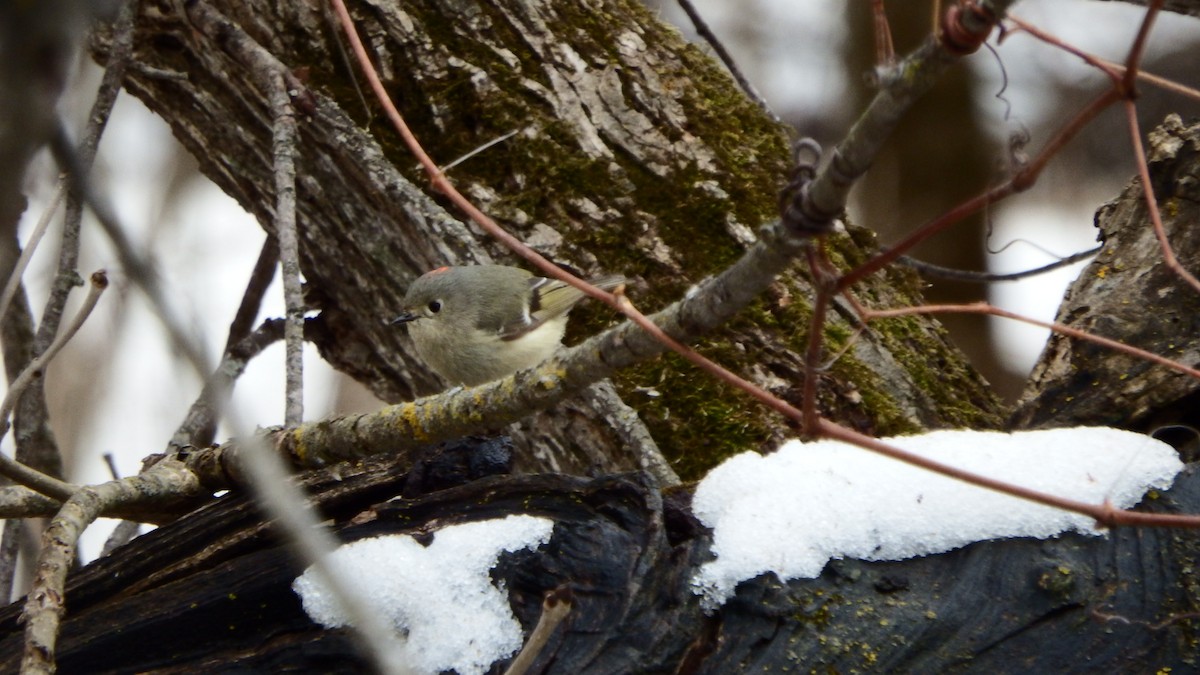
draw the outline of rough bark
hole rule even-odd
[[[654,309],[736,257],[775,210],[775,194],[787,170],[787,135],[738,92],[718,67],[636,3],[376,3],[353,3],[350,9],[390,91],[417,135],[441,164],[509,132],[518,134],[455,167],[449,174],[462,192],[544,254],[587,272],[620,272],[644,281],[633,297],[643,309]],[[138,59],[147,66],[187,73],[187,80],[131,74],[128,88],[166,119],[209,176],[271,228],[270,132],[266,101],[231,44],[245,37],[260,45],[306,81],[298,192],[302,261],[311,308],[318,309],[326,332],[319,343],[325,357],[390,402],[433,391],[440,386],[415,356],[403,331],[387,325],[409,280],[437,264],[513,260],[506,252],[442,209],[372,103],[367,118],[319,3],[220,2],[178,6],[147,3],[139,20]],[[821,375],[821,408],[829,415],[867,432],[883,434],[946,426],[994,426],[998,402],[934,322],[914,318],[881,325]],[[616,385],[684,476],[696,477],[730,450],[767,446],[793,432],[783,423],[671,357],[631,370]],[[811,287],[799,270],[744,319],[702,346],[709,353],[789,399],[799,397]],[[636,466],[598,410],[612,407],[584,396],[565,409],[533,417],[514,431],[520,467],[582,473],[629,469]],[[897,271],[874,278],[857,292],[868,304],[893,306],[916,298],[915,278]],[[869,233],[856,229],[830,239],[830,254],[841,267],[858,261],[876,244]],[[612,318],[594,307],[584,307],[573,316],[573,336],[594,332]],[[842,348],[851,331],[838,317],[827,330],[830,351]]]
[[[1193,367],[1200,363],[1200,294],[1169,267],[1150,222],[1140,181],[1133,181],[1116,200],[1102,206],[1095,216],[1099,239],[1105,247],[1069,288],[1056,318],[1059,323],[1144,349]],[[1026,392],[1011,421],[1016,428],[1102,424],[1152,432],[1171,425],[1200,428],[1195,397],[1200,383],[1184,374],[1108,348],[1055,334],[1049,341],[1032,374]],[[1147,149],[1151,179],[1167,238],[1182,268],[1195,274],[1200,268],[1200,125],[1185,126],[1174,114],[1149,135]]]

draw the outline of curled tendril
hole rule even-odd
[[[973,53],[985,42],[998,20],[992,10],[971,0],[951,5],[943,15],[941,26],[941,42],[946,49],[957,56],[962,56]]]
[[[779,201],[780,217],[783,224],[791,233],[803,236],[815,236],[827,233],[832,227],[831,218],[814,218],[806,207],[809,185],[816,175],[818,166],[823,152],[818,142],[810,138],[804,138],[797,141],[793,146],[794,167],[789,175],[788,183],[780,192]]]

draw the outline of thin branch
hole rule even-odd
[[[708,43],[747,97],[755,103],[769,116],[776,122],[780,122],[779,118],[771,109],[765,100],[749,80],[742,72],[736,61],[728,51],[703,18],[690,0],[677,0],[677,3],[689,18],[698,35]]]
[[[873,30],[875,46],[875,63],[877,68],[891,67],[895,62],[895,53],[892,35],[886,13],[883,0],[871,0],[871,8],[873,20]]]
[[[5,317],[11,302],[21,284],[24,273],[59,206],[62,202],[66,192],[65,185],[65,180],[60,178],[52,200],[46,207],[35,226],[31,231],[28,240],[23,248],[19,257],[0,296],[0,317]]]
[[[12,411],[26,387],[43,373],[47,365],[76,333],[90,314],[108,284],[107,278],[103,270],[92,274],[90,290],[81,307],[71,322],[43,353],[32,361],[10,384],[4,399],[0,404],[0,436],[7,432]],[[60,500],[65,499],[76,491],[76,487],[28,467],[4,455],[0,455],[0,473],[21,484]]]
[[[1200,292],[1200,280],[1180,264],[1168,239],[1162,220],[1150,175],[1137,118],[1136,104],[1130,98],[1124,102],[1129,133],[1141,183],[1145,205],[1153,226],[1153,230],[1162,252],[1164,261],[1168,268],[1194,289]]]
[[[80,176],[90,170],[100,141],[120,91],[125,74],[132,59],[134,26],[138,0],[128,0],[122,4],[113,26],[113,40],[108,63],[103,75],[80,143],[70,154],[74,157],[72,169]],[[71,182],[79,178],[67,177],[68,196],[56,276],[44,309],[35,348],[39,354],[50,343],[57,332],[68,294],[80,282],[77,272],[82,201],[77,191],[71,190]],[[59,136],[65,138],[60,129]]]
[[[1007,19],[1020,28],[1021,31],[1027,33],[1037,39],[1059,48],[1078,57],[1107,75],[1114,84],[1119,84],[1124,76],[1125,68],[1109,62],[1066,43],[1054,36],[1021,19],[1010,14]]]
[[[22,519],[33,517],[49,517],[54,515],[62,505],[62,501],[47,496],[41,493],[21,486],[0,487],[0,518],[12,523],[21,524]],[[9,601],[8,596],[0,595],[0,601]],[[10,543],[14,546],[19,546],[18,541],[14,540]],[[6,540],[5,546],[9,546],[6,531]]]
[[[2,347],[7,381],[15,378],[32,359],[34,336],[35,331],[29,305],[23,286],[18,284],[14,302],[10,306],[7,314],[0,323],[0,343]],[[13,519],[5,521],[0,532],[0,601],[7,601],[11,599],[18,567],[17,562],[23,539],[24,530],[36,524],[21,520]],[[48,428],[47,424],[31,425],[24,419],[16,420],[18,434],[24,431],[32,431],[30,439],[37,439],[38,433]],[[19,440],[17,446],[18,452],[23,447],[28,448],[29,444]],[[15,248],[17,240],[13,237],[6,242]],[[43,466],[49,474],[55,475],[52,466]]]
[[[371,109],[364,92],[358,79],[358,74],[346,50],[341,33],[339,29],[338,21],[331,11],[331,7],[326,3],[320,3],[320,9],[322,17],[334,38],[334,42],[341,64],[347,75],[363,108],[364,119],[369,119],[372,114]]]
[[[8,421],[17,400],[27,385],[37,377],[41,377],[46,366],[76,333],[93,310],[101,295],[108,285],[107,276],[103,269],[92,273],[89,292],[72,321],[62,333],[58,335],[46,350],[29,364],[24,371],[11,382],[4,398],[0,405],[0,436],[9,429]]]
[[[442,167],[441,170],[444,173],[461,164],[492,147],[509,139],[521,132],[523,129],[515,129],[480,145]]]
[[[238,343],[251,334],[254,322],[262,307],[262,302],[273,279],[279,260],[279,249],[277,237],[268,235],[264,240],[260,253],[252,270],[241,301],[230,326],[223,352],[228,353]]]
[[[305,308],[300,278],[299,244],[296,226],[295,147],[297,133],[295,115],[284,78],[276,75],[269,96],[273,122],[273,155],[276,195],[275,222],[279,245],[285,304],[285,379],[285,426],[294,426],[303,422],[303,337]]]
[[[1127,94],[1128,98],[1136,97],[1136,79],[1149,37],[1151,31],[1163,4],[1163,0],[1151,0],[1147,5],[1147,10],[1144,16],[1125,62],[1126,71],[1123,78],[1122,88]]]
[[[211,500],[211,491],[206,490],[199,493],[169,494],[135,494],[101,508],[100,516],[104,517],[158,525],[170,524]],[[65,500],[57,500],[21,486],[0,487],[0,519],[52,518],[61,508]],[[30,558],[35,559],[37,552],[35,545]],[[161,460],[164,456],[156,455],[155,461]]]
[[[639,468],[654,477],[660,487],[672,486],[681,484],[681,480],[674,470],[634,408],[625,403],[615,389],[611,381],[606,379],[596,383],[588,389],[590,404],[617,436],[619,444],[631,450],[631,454],[635,457]]]
[[[56,161],[68,172],[70,192],[90,208],[111,242],[125,272],[150,302],[155,315],[167,332],[173,347],[183,355],[197,372],[204,374],[211,370],[208,359],[200,346],[201,342],[193,338],[194,329],[187,329],[164,294],[161,276],[154,262],[136,250],[106,200],[94,191],[93,186],[66,136],[66,130],[60,126],[51,147]]]
[[[82,487],[65,502],[44,533],[33,586],[26,597],[24,612],[26,627],[21,673],[53,673],[55,668],[55,651],[60,621],[64,613],[65,584],[67,573],[72,566],[79,537],[86,528],[107,509],[115,504],[144,498],[148,495],[169,495],[199,494],[203,489],[193,474],[177,461],[165,460],[140,475],[95,486]]]
[[[1121,98],[1120,92],[1111,88],[1092,101],[1053,137],[1036,157],[1007,180],[977,196],[968,199],[918,228],[898,243],[885,249],[871,259],[842,276],[838,286],[839,290],[844,290],[893,262],[920,243],[971,215],[1012,194],[1028,189],[1037,179],[1052,157],[1102,111]]]
[[[569,616],[573,603],[569,587],[563,586],[547,592],[544,596],[541,616],[522,649],[505,671],[505,675],[524,675],[531,667],[561,623]]]
[[[863,319],[867,321],[879,319],[921,314],[959,313],[964,314],[983,314],[1011,319],[1050,330],[1075,339],[1091,342],[1122,353],[1163,366],[1194,378],[1200,379],[1200,370],[1142,349],[1108,338],[1103,337],[1056,322],[1046,322],[1005,310],[983,302],[969,304],[949,305],[925,305],[885,310],[864,309]]]
[[[20,549],[20,542],[26,523],[22,515],[4,520],[3,526],[0,530],[0,602],[7,604],[12,601]],[[59,503],[35,492],[26,490],[25,495],[35,495],[51,507],[56,508]],[[8,503],[3,494],[5,490],[25,489],[19,488],[5,487],[0,489],[0,514]]]
[[[1171,80],[1139,69],[1137,72],[1137,78],[1167,91],[1191,98],[1196,101],[1200,101],[1200,90],[1190,87],[1184,85]],[[1123,73],[1126,69],[1119,64],[1101,60],[1102,62]]]
[[[226,405],[233,386],[251,360],[267,347],[283,337],[282,322],[267,320],[254,333],[249,329],[260,310],[262,300],[273,278],[278,261],[278,246],[275,238],[268,236],[264,243],[249,280],[241,302],[230,327],[221,361],[213,373],[207,378],[200,394],[173,435],[170,444],[175,447],[191,445],[203,447],[212,443],[217,429],[217,412]]]
[[[819,430],[821,436],[855,445],[897,460],[991,490],[1055,508],[1088,516],[1105,526],[1132,525],[1166,527],[1200,528],[1200,516],[1148,513],[1116,509],[1108,503],[1098,505],[1057,496],[959,469],[918,455],[914,455],[874,438],[821,418]]]
[[[1096,247],[1064,257],[1046,265],[1022,271],[1007,273],[994,273],[963,270],[936,265],[907,256],[902,256],[897,259],[898,262],[915,270],[926,278],[934,278],[971,283],[987,283],[1017,281],[1053,271],[1093,257],[1103,249],[1103,244]]]
[[[121,520],[104,543],[99,557],[105,557],[117,548],[127,543],[139,534],[141,524],[136,521]],[[112,453],[104,453],[103,457],[113,480],[119,480],[121,476]]]
[[[172,437],[171,444],[177,447],[190,445],[201,446],[209,444],[215,432],[218,412],[226,406],[234,383],[243,373],[249,362],[269,346],[282,339],[284,331],[282,319],[267,319],[260,327],[231,348],[227,349],[219,365],[208,378],[200,394],[190,408],[185,418]]]
[[[850,189],[875,161],[883,145],[911,105],[937,82],[946,70],[980,45],[993,30],[997,17],[1002,17],[1011,1],[998,0],[990,3],[971,4],[972,11],[964,11],[959,4],[952,5],[944,11],[942,30],[894,67],[880,72],[881,88],[841,142],[833,149],[830,160],[804,188],[793,195],[784,211],[784,222],[797,233],[810,236],[828,233],[845,209]]]

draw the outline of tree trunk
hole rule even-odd
[[[508,133],[516,133],[448,171],[461,192],[544,255],[588,273],[615,272],[639,279],[632,298],[642,310],[657,309],[736,258],[753,239],[757,225],[775,217],[776,195],[789,168],[787,133],[745,98],[718,66],[636,2],[534,4],[515,1],[475,3],[352,3],[350,10],[392,97],[428,152],[443,166]],[[136,58],[145,66],[132,74],[127,88],[165,119],[212,179],[271,230],[274,204],[267,95],[255,87],[238,40],[253,40],[307,83],[302,109],[298,194],[302,263],[310,306],[320,311],[322,355],[389,402],[435,391],[442,386],[418,360],[403,330],[389,324],[411,279],[436,265],[515,261],[506,250],[444,210],[375,104],[359,97],[359,71],[349,68],[323,3],[214,2],[188,5],[187,16],[146,6],[139,20]],[[933,320],[905,319],[877,325],[821,376],[821,410],[828,416],[871,434],[894,434],[932,427],[995,426],[998,402]],[[794,431],[784,422],[671,356],[623,373],[616,386],[684,477],[693,479],[733,451],[771,446]],[[812,290],[804,270],[796,269],[742,319],[700,345],[703,351],[790,401],[799,399]],[[597,474],[636,467],[602,402],[585,396],[517,425],[518,468]],[[855,293],[870,306],[893,306],[917,300],[917,280],[904,270],[875,276]],[[876,246],[872,233],[854,228],[828,239],[829,256],[842,268],[862,260]],[[574,311],[570,339],[596,332],[613,318],[597,306]],[[826,331],[830,355],[845,346],[852,329],[836,315]],[[184,73],[187,79],[151,76],[149,67]]]

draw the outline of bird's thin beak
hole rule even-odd
[[[402,324],[410,322],[420,318],[420,316],[410,311],[406,311],[401,314],[391,321],[392,325]]]

